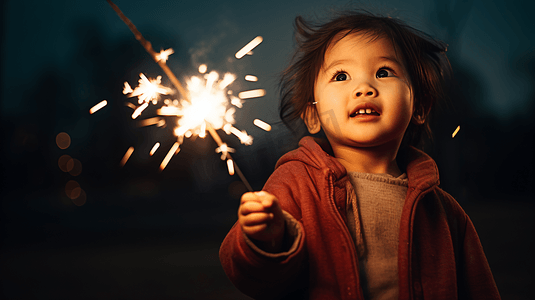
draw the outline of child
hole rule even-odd
[[[448,66],[444,45],[395,19],[351,12],[344,14],[321,26],[313,26],[298,17],[296,23],[298,47],[292,63],[282,76],[281,117],[287,125],[301,118],[312,135],[323,130],[328,142],[308,137],[301,139],[299,148],[284,155],[277,163],[276,168],[261,192],[247,193],[242,196],[237,222],[223,242],[220,251],[220,260],[227,275],[242,292],[257,299],[500,299],[499,294],[476,232],[469,218],[453,198],[438,187],[439,181],[437,166],[431,158],[415,147],[428,127],[428,115],[434,102],[442,96],[443,78]]]

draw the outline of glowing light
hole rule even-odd
[[[133,104],[129,102],[125,102],[125,106],[127,106],[135,110],[136,109],[138,108]]]
[[[258,78],[256,76],[252,75],[246,75],[245,78],[246,81],[254,82],[258,81]]]
[[[271,126],[267,123],[259,119],[255,119],[253,122],[253,124],[262,129],[266,131],[270,131],[271,130]]]
[[[179,143],[177,142],[175,142],[172,147],[167,154],[162,162],[160,166],[160,170],[162,170],[166,167],[173,155],[177,154],[179,150]]]
[[[65,188],[65,194],[71,199],[75,199],[79,197],[81,193],[81,189],[79,183],[73,180],[70,180],[66,183]]]
[[[165,125],[165,120],[161,119],[163,118],[156,117],[152,117],[154,118],[150,118],[142,120],[139,121],[139,126],[142,127],[154,125],[156,125],[159,127]]]
[[[452,134],[452,138],[454,138],[459,131],[460,129],[460,124]]]
[[[228,171],[231,176],[234,175],[235,171],[234,170],[234,164],[232,159],[228,159],[227,161]]]
[[[236,128],[232,126],[229,129],[229,131],[239,138],[241,142],[242,143],[246,145],[251,145],[253,140],[254,139],[250,136],[246,134],[248,133],[244,130],[245,131],[240,131]]]
[[[133,91],[131,87],[128,82],[125,81],[124,83],[123,94],[125,94],[125,95],[133,92]]]
[[[229,97],[231,98],[231,104],[239,108],[242,108],[243,106],[244,101],[237,97],[233,96]]]
[[[58,160],[58,165],[61,171],[62,170],[64,172],[70,172],[74,166],[74,164],[69,162],[73,160],[69,155],[62,155]]]
[[[266,94],[264,89],[254,89],[256,90],[251,90],[240,92],[238,95],[239,98],[244,99],[261,97],[265,95]]]
[[[132,154],[134,150],[134,147],[129,147],[129,148],[123,157],[120,163],[120,166],[124,166]]]
[[[169,56],[170,55],[174,53],[174,50],[171,48],[170,48],[166,50],[161,50],[159,54],[156,55],[156,60],[159,61],[166,62],[168,60]]]
[[[84,190],[80,188],[79,195],[77,198],[73,199],[71,199],[73,203],[77,206],[81,206],[85,204],[87,199],[87,198],[86,194]]]
[[[208,124],[215,129],[220,129],[226,124],[234,124],[234,119],[231,115],[236,111],[232,108],[227,109],[228,101],[226,87],[236,79],[235,75],[228,73],[224,75],[222,80],[219,80],[219,74],[214,71],[204,75],[204,81],[201,77],[193,76],[187,80],[186,84],[190,97],[189,101],[184,100],[169,102],[156,111],[158,115],[171,116],[175,116],[180,117],[177,122],[177,126],[174,130],[175,135],[179,137],[185,136],[187,138],[194,134],[200,137],[205,137]]]
[[[68,148],[69,147],[71,143],[71,139],[69,135],[67,133],[63,132],[60,133],[56,135],[56,143],[59,148],[63,150]]]
[[[138,97],[138,103],[142,104],[150,102],[154,100],[159,100],[161,94],[165,95],[172,94],[173,90],[165,86],[161,85],[161,76],[159,76],[155,79],[148,79],[143,73],[139,73],[140,78],[138,81],[139,84],[132,92],[128,93],[130,97]]]
[[[265,96],[265,91],[260,89],[240,93],[239,98],[232,96],[232,91],[225,89],[237,79],[235,75],[228,73],[224,75],[222,80],[219,80],[219,74],[213,71],[207,74],[207,65],[200,65],[198,70],[203,76],[194,76],[187,80],[187,91],[166,64],[169,55],[173,53],[172,49],[163,50],[159,53],[155,52],[150,42],[146,40],[133,24],[111,0],[106,0],[135,36],[140,43],[162,69],[180,94],[181,98],[172,100],[165,99],[162,106],[157,110],[157,114],[161,116],[176,117],[176,127],[172,130],[178,138],[160,165],[162,171],[169,162],[173,155],[178,154],[184,137],[188,138],[194,136],[205,137],[207,130],[220,148],[222,155],[226,154],[228,160],[232,160],[228,152],[232,152],[222,141],[216,130],[221,128],[228,134],[232,133],[238,137],[242,143],[249,145],[252,143],[252,137],[232,126],[235,122],[234,116],[235,108],[229,106],[229,98],[231,98],[230,104],[238,107],[242,107],[243,102],[240,98],[244,99]],[[150,104],[156,105],[160,100],[161,95],[173,94],[174,90],[161,85],[161,76],[151,80],[141,73],[138,86],[132,90],[128,82],[124,83],[123,93],[131,97],[137,97],[139,106],[127,103],[134,111],[131,118],[136,119]],[[239,59],[245,55],[252,55],[253,51],[264,39],[258,35],[234,55]],[[157,125],[163,127],[166,123],[163,118],[152,118],[140,122],[141,126]],[[247,188],[252,192],[252,189],[236,164],[232,162],[229,166],[234,168]],[[134,150],[131,146],[121,161],[121,165],[125,164]],[[259,80],[251,74],[246,80],[254,81]]]
[[[207,69],[207,65],[205,64],[201,64],[198,68],[199,73],[203,74],[206,73]]]
[[[160,145],[160,144],[161,143],[157,142],[150,151],[150,156],[153,156],[155,152],[156,152]]]
[[[206,123],[202,123],[201,126],[199,136],[201,138],[205,138],[206,136]]]
[[[149,103],[145,102],[147,103],[144,103],[140,106],[136,108],[132,115],[132,119],[135,119],[148,107]]]
[[[235,54],[236,59],[240,59],[247,54],[256,47],[263,41],[263,38],[260,36],[258,36],[255,38],[247,44]]]
[[[228,147],[229,146],[225,143],[222,143],[220,147],[216,148],[215,152],[217,153],[221,153],[221,160],[223,160],[227,159],[229,151],[230,152],[235,153],[235,149]]]
[[[99,110],[105,106],[107,105],[107,101],[105,100],[104,100],[100,102],[94,106],[89,110],[89,113],[92,114]]]
[[[68,164],[70,168],[69,173],[71,176],[75,176],[75,177],[81,174],[82,170],[82,166],[81,162],[77,159],[71,159]],[[71,163],[72,161],[72,167],[70,167]]]

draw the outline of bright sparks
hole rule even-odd
[[[160,170],[162,170],[166,167],[173,155],[177,154],[180,150],[179,145],[181,145],[177,142],[175,142],[172,147],[167,154],[162,162],[160,166]]]
[[[134,147],[129,147],[129,148],[123,157],[120,163],[120,166],[124,166],[132,154],[134,150]]]
[[[193,135],[205,138],[207,125],[215,129],[221,129],[227,124],[232,125],[235,121],[233,115],[235,111],[234,107],[228,108],[228,93],[226,88],[235,81],[236,76],[229,73],[225,74],[221,80],[217,72],[213,71],[201,77],[193,76],[186,81],[186,85],[190,95],[190,101],[183,100],[175,102],[169,102],[157,111],[158,115],[175,116],[179,117],[177,121],[177,126],[174,130],[175,135],[180,139],[183,137],[187,138]]]
[[[206,73],[207,69],[207,65],[205,64],[201,64],[198,68],[199,73],[204,74]]]
[[[255,119],[253,122],[253,124],[262,129],[266,131],[270,131],[271,130],[271,126],[267,123],[259,119]]]
[[[157,142],[150,151],[150,156],[153,156],[155,152],[156,152],[160,145],[160,144],[161,143]]]
[[[459,131],[460,129],[460,124],[452,134],[452,138],[454,138]]]
[[[226,160],[228,156],[229,151],[230,152],[234,153],[235,151],[235,149],[228,147],[226,143],[224,143],[214,151],[217,153],[221,153],[221,160]]]
[[[157,61],[161,61],[166,62],[168,60],[169,56],[170,55],[174,53],[174,50],[171,48],[170,48],[166,50],[161,50],[159,54],[156,55],[156,59]]]
[[[156,104],[162,94],[167,95],[173,93],[173,90],[165,86],[161,85],[161,76],[159,76],[155,79],[149,79],[142,73],[140,73],[139,85],[133,90],[129,93],[124,92],[129,90],[127,88],[127,82],[125,82],[125,88],[123,91],[124,94],[129,94],[129,98],[130,97],[138,97],[138,104],[143,105],[141,104],[152,102]]]
[[[260,36],[258,36],[255,38],[246,45],[235,54],[236,59],[240,59],[251,51],[260,44],[263,40],[264,39]]]
[[[227,162],[228,169],[229,173],[229,175],[233,176],[235,172],[234,169],[234,164],[232,159],[228,159]]]
[[[252,75],[246,75],[245,78],[246,81],[254,82],[258,81],[258,78],[256,76]]]
[[[128,82],[125,81],[124,84],[123,90],[123,94],[125,94],[125,95],[133,92],[133,91],[131,87]]]
[[[102,108],[107,105],[107,102],[108,101],[104,100],[102,101],[96,105],[92,107],[89,111],[90,114],[93,114],[94,113]]]
[[[256,90],[251,90],[240,92],[238,95],[239,98],[244,99],[255,98],[264,96],[266,94],[264,89],[254,89]]]
[[[144,120],[140,120],[139,122],[139,126],[142,127],[154,125],[161,127],[165,125],[165,121],[163,118],[157,117],[152,117],[154,118],[149,118]]]

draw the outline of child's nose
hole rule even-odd
[[[377,95],[377,91],[374,87],[367,83],[363,83],[359,85],[355,91],[356,98],[357,97],[361,97],[365,96],[370,97],[374,97]]]

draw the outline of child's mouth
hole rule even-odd
[[[374,109],[368,108],[365,109],[363,108],[360,109],[354,112],[349,116],[352,117],[356,117],[362,115],[362,116],[367,115],[372,115],[379,116],[379,112],[378,114]]]

